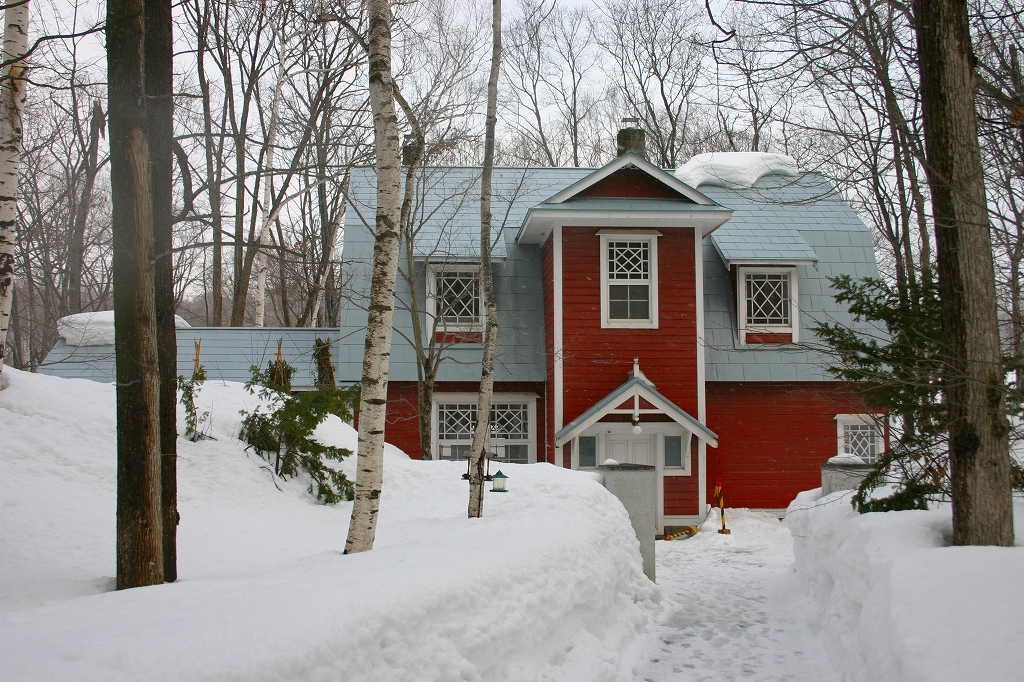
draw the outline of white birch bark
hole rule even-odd
[[[0,389],[3,389],[3,368],[14,290],[14,253],[18,187],[23,136],[22,119],[26,93],[26,65],[23,58],[27,50],[27,38],[29,5],[27,1],[22,4],[8,6],[4,13],[5,26],[3,46],[0,52],[0,61],[11,62],[0,71]]]
[[[369,98],[373,117],[377,176],[375,240],[360,399],[355,496],[345,553],[367,551],[373,547],[382,483],[387,387],[394,309],[394,296],[399,254],[400,174],[399,132],[395,107],[391,52],[392,8],[387,0],[367,0],[369,31],[367,48],[369,69]]]
[[[492,57],[487,90],[487,101],[484,155],[481,182],[481,231],[480,235],[482,296],[486,314],[483,352],[477,410],[477,420],[470,452],[470,496],[467,516],[474,518],[482,517],[484,473],[484,464],[489,431],[489,418],[493,394],[494,362],[498,329],[498,320],[493,288],[493,271],[491,265],[491,185],[494,156],[497,98],[497,85],[501,60],[501,0],[492,0]]]

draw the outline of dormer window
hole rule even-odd
[[[738,309],[740,341],[744,344],[765,344],[794,343],[798,341],[799,319],[797,304],[797,281],[796,268],[740,267],[738,271]]]
[[[657,284],[657,232],[653,231],[615,234],[601,229],[601,302],[602,328],[658,328]]]
[[[481,285],[478,266],[468,265],[447,265],[432,267],[428,270],[427,287],[427,309],[436,322],[436,330],[440,333],[477,333],[482,331]]]

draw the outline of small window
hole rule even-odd
[[[578,439],[578,460],[580,468],[591,468],[597,466],[597,440],[596,436],[580,436]]]
[[[858,456],[867,464],[875,464],[884,449],[884,440],[875,419],[876,415],[837,415],[837,424],[838,454],[852,454]]]
[[[611,327],[657,328],[657,276],[656,235],[647,234],[642,236],[620,235],[601,235],[602,327]]]
[[[683,467],[682,436],[665,436],[664,442],[665,454],[665,467]]]
[[[745,279],[746,291],[746,318],[747,327],[759,327],[790,326],[789,276],[785,274],[769,273],[746,273]]]
[[[428,309],[437,321],[439,329],[443,331],[480,331],[482,327],[481,285],[478,268],[470,267],[431,268],[428,278]]]
[[[796,287],[797,281],[795,268],[761,268],[741,267],[738,271],[738,325],[742,344],[787,343],[797,343],[799,325]]]

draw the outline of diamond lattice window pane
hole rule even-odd
[[[746,278],[746,320],[748,325],[762,325],[785,326],[790,325],[790,309],[789,278],[788,274],[759,273],[747,273]]]
[[[645,280],[649,278],[650,268],[650,242],[608,242],[608,277],[612,280]]]
[[[478,324],[480,320],[480,282],[476,272],[463,272],[441,272],[436,275],[437,291],[435,306],[435,315],[447,323],[460,324]]]
[[[528,404],[521,403],[513,404],[492,404],[490,429],[492,438],[516,440],[525,440],[529,438],[529,417]]]
[[[867,463],[873,463],[877,461],[878,451],[878,436],[876,427],[871,424],[845,424],[844,429],[844,448],[846,452],[859,456]]]
[[[471,439],[476,421],[476,404],[439,404],[438,409],[438,438],[444,440],[452,440]]]

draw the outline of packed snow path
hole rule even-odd
[[[668,600],[659,622],[649,624],[639,651],[644,658],[638,666],[636,679],[650,682],[729,681],[839,681],[839,675],[830,664],[815,625],[813,604],[800,588],[793,566],[792,536],[784,523],[767,514],[726,511],[726,517],[733,534],[720,536],[712,527],[714,519],[709,519],[702,532],[689,539],[656,543],[657,578]]]

